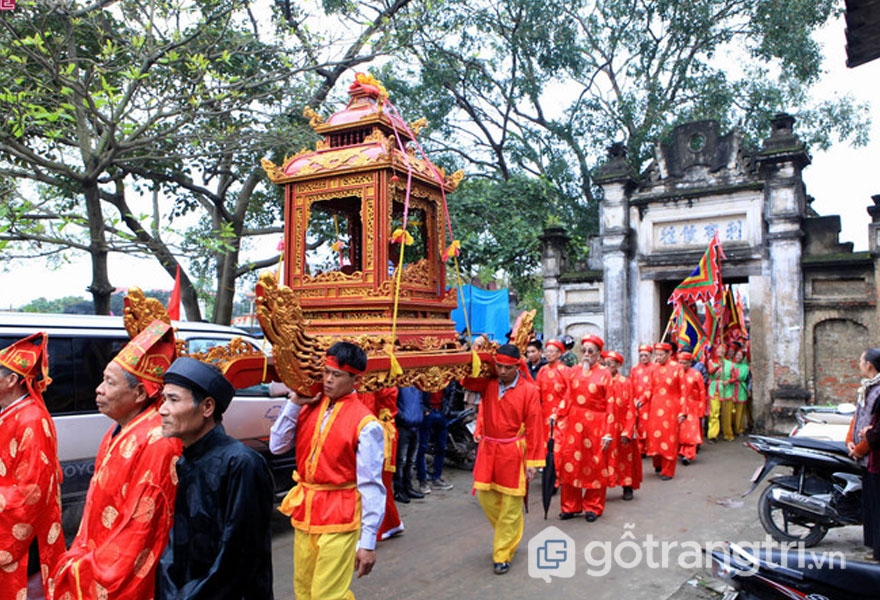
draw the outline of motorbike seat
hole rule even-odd
[[[794,446],[830,452],[843,455],[848,457],[848,451],[844,442],[835,442],[810,438],[806,438],[792,437],[785,440]]]
[[[769,552],[763,551],[758,553],[761,558],[768,561],[802,573],[805,578],[845,592],[849,591],[856,595],[863,594],[865,590],[880,590],[880,565],[851,560],[841,561],[839,555],[830,555],[811,551],[800,553],[793,549],[784,553],[777,549]]]

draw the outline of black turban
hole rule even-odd
[[[217,411],[221,414],[227,409],[234,395],[235,389],[218,368],[189,357],[180,357],[175,360],[165,373],[164,378],[164,383],[177,385],[189,390],[199,393],[205,397],[210,397],[215,400]]]

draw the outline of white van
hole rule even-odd
[[[80,315],[0,312],[0,350],[26,336],[42,331],[49,334],[49,373],[53,382],[43,394],[47,407],[54,420],[58,435],[59,457],[64,473],[62,492],[65,531],[77,529],[81,508],[94,468],[95,458],[101,439],[114,422],[96,410],[95,390],[101,381],[104,367],[129,340],[121,317]],[[279,493],[286,492],[290,485],[290,475],[295,461],[292,452],[274,457],[268,450],[269,431],[286,398],[269,396],[268,387],[264,384],[239,390],[223,417],[223,424],[227,434],[240,440],[263,455],[269,463]],[[256,349],[261,350],[261,343],[243,331],[231,327],[197,322],[174,321],[175,336],[186,343],[188,352],[203,352],[212,347],[225,344],[235,337],[240,337]]]

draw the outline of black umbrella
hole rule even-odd
[[[551,423],[551,430],[550,437],[547,443],[547,451],[544,469],[542,475],[542,499],[544,510],[544,519],[547,519],[550,503],[555,491],[556,479],[556,470],[554,458],[554,437],[555,423]]]

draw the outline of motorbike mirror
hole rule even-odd
[[[856,405],[852,403],[840,403],[837,408],[837,413],[845,415],[854,414],[856,410]]]

